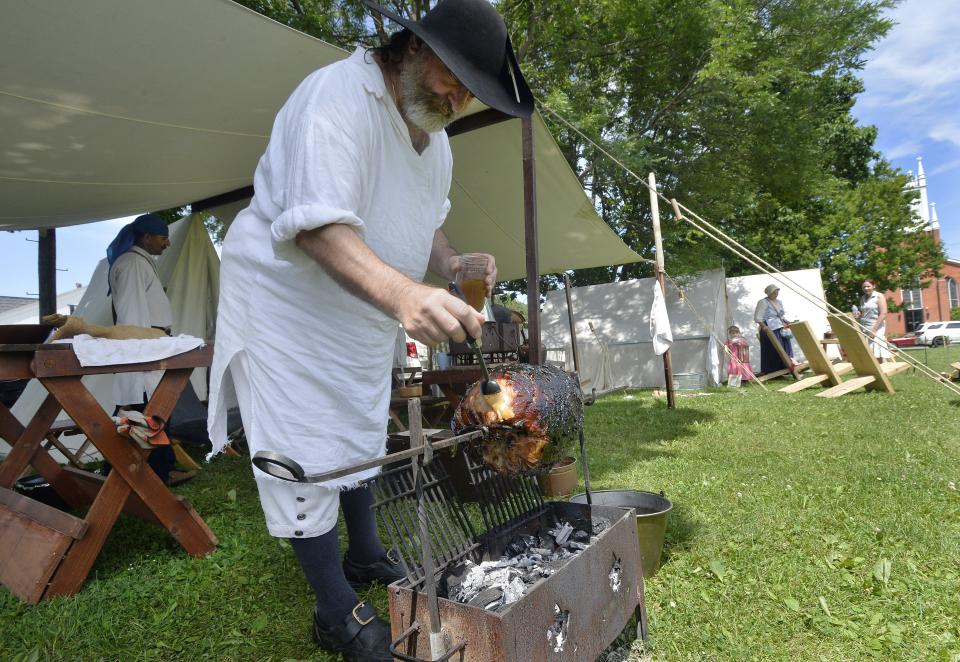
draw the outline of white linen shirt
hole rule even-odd
[[[293,243],[298,233],[332,223],[351,225],[381,260],[418,282],[425,274],[435,233],[447,216],[453,161],[445,132],[431,133],[429,146],[420,155],[413,149],[407,128],[386,88],[378,65],[360,48],[349,58],[314,72],[301,83],[277,115],[267,148],[255,171],[253,200],[231,225],[223,244],[216,342],[210,382],[209,430],[215,455],[226,445],[226,410],[234,394],[229,368],[241,353],[251,390],[248,411],[241,411],[251,454],[261,450],[277,450],[298,462],[309,473],[332,470],[384,455],[390,392],[390,377],[397,321],[346,290]],[[330,487],[346,487],[377,473],[373,469],[326,484]]]
[[[116,314],[116,324],[144,327],[170,328],[173,324],[171,305],[159,277],[155,259],[150,253],[134,245],[115,260],[109,271],[109,283],[112,291],[113,307]],[[142,404],[144,396],[151,397],[162,376],[163,371],[134,373],[116,373],[113,379],[113,398],[116,405]]]

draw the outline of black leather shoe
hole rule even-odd
[[[355,588],[370,584],[374,581],[378,581],[385,586],[406,576],[399,559],[394,550],[389,550],[385,555],[373,563],[364,565],[358,564],[350,560],[348,556],[343,559],[343,568],[345,576],[351,586]]]
[[[391,630],[389,624],[377,617],[374,609],[371,605],[361,602],[348,614],[342,624],[328,628],[320,625],[314,615],[313,637],[317,645],[329,651],[340,653],[347,662],[393,662],[394,658],[389,652]]]

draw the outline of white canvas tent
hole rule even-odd
[[[213,338],[219,282],[219,259],[201,219],[194,214],[171,225],[170,246],[158,260],[158,270],[171,302],[174,322],[172,331],[204,338]],[[74,314],[89,322],[104,325],[112,324],[111,300],[107,295],[107,263],[105,258],[98,265]],[[46,396],[46,390],[37,382],[32,380],[11,411],[25,426]],[[109,413],[113,412],[112,391],[112,374],[84,376],[83,382],[103,408]],[[195,369],[190,382],[200,399],[206,399],[206,369]],[[0,453],[5,454],[9,447],[0,439]],[[67,440],[68,446],[76,447],[76,443]]]
[[[759,342],[753,316],[756,303],[765,296],[763,289],[773,281],[781,287],[780,298],[790,319],[807,320],[818,338],[829,328],[823,308],[807,300],[791,282],[823,301],[824,291],[819,268],[785,272],[782,277],[762,274],[727,278],[722,270],[706,271],[680,281],[686,300],[679,299],[676,287],[668,280],[666,291],[667,308],[675,341],[671,351],[674,373],[704,374],[710,384],[711,362],[718,358],[720,365],[720,380],[725,379],[727,358],[721,346],[715,358],[710,350],[709,335],[713,334],[719,346],[725,342],[729,325],[738,325],[750,343],[750,357],[754,370],[759,371]],[[572,289],[582,379],[586,390],[595,389],[599,392],[618,387],[646,388],[664,386],[663,359],[653,354],[649,328],[654,279],[648,278]],[[544,345],[550,357],[563,353],[566,369],[573,369],[565,292],[561,290],[548,293],[542,312]],[[795,344],[795,357],[802,363],[804,355]],[[837,346],[829,346],[828,355],[838,356]]]
[[[649,325],[655,279],[648,278],[571,289],[581,367],[581,376],[585,390],[595,389],[599,392],[618,387],[648,388],[665,385],[662,357],[653,354]],[[686,298],[682,301],[675,285],[668,280],[665,295],[674,341],[671,351],[674,373],[710,374],[711,353],[709,341],[711,334],[722,341],[725,337],[726,317],[725,273],[721,270],[711,270],[686,278],[680,283]],[[565,349],[566,369],[573,369],[566,301],[564,290],[549,292],[541,314],[544,343],[549,355],[550,349]]]
[[[759,300],[765,297],[764,288],[772,282],[781,288],[778,298],[784,305],[787,319],[808,321],[816,337],[821,338],[829,327],[824,309],[808,301],[791,283],[795,283],[823,301],[825,296],[820,269],[809,269],[783,272],[783,277],[761,274],[727,278],[727,294],[730,324],[737,325],[750,343],[750,356],[753,369],[760,372],[760,353],[757,327],[753,320],[754,311]],[[800,362],[806,360],[798,345],[794,343],[795,358]],[[828,346],[828,356],[839,357],[839,351],[836,346]]]
[[[313,70],[347,55],[341,50],[272,21],[229,0],[85,0],[53,0],[41,3],[14,3],[6,7],[0,30],[0,187],[0,230],[71,225],[182,205],[250,186],[255,166],[266,145],[275,113],[298,83]],[[502,279],[525,276],[520,121],[510,120],[453,137],[455,169],[446,233],[461,250],[496,254]],[[541,272],[625,263],[639,259],[599,218],[539,116],[534,121]],[[243,202],[213,210],[229,222]]]

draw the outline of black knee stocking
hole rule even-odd
[[[349,537],[349,544],[347,555],[353,562],[364,565],[372,563],[381,558],[386,552],[377,532],[376,519],[371,507],[373,503],[372,489],[367,485],[358,488],[350,490],[344,490],[340,492],[340,504],[343,511]]]
[[[317,620],[325,627],[341,624],[347,615],[360,600],[345,578],[342,567],[339,549],[338,530],[336,525],[332,530],[318,537],[306,538],[291,538],[289,541],[301,565],[307,579],[317,596]]]

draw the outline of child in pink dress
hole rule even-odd
[[[749,381],[755,379],[749,360],[749,343],[742,335],[740,330],[736,325],[728,328],[728,339],[725,344],[729,352],[729,356],[727,368],[728,374],[728,384],[733,385],[739,385],[740,379]],[[731,381],[730,377],[735,377]]]

